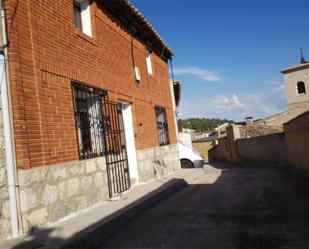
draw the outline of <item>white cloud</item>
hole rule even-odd
[[[272,89],[266,93],[260,93],[250,94],[243,96],[238,96],[234,93],[232,96],[218,95],[212,97],[195,100],[183,100],[180,104],[180,118],[196,117],[223,118],[232,119],[236,121],[243,121],[246,116],[253,116],[255,119],[262,118],[284,111],[286,108],[286,102],[284,89],[284,85],[281,85]]]
[[[267,82],[268,84],[275,85],[279,85],[283,84],[279,81],[275,80],[271,80]]]
[[[283,84],[281,85],[280,85],[273,89],[272,90],[270,93],[272,95],[277,95],[277,96],[282,98],[286,98],[285,87]]]
[[[182,67],[184,68],[179,68],[174,70],[174,74],[177,76],[182,75],[190,75],[205,81],[218,82],[221,80],[219,76],[215,73],[211,71],[202,69],[198,67]]]
[[[227,108],[229,109],[240,108],[244,108],[246,107],[245,103],[241,102],[238,97],[234,94],[235,95],[231,95],[233,96],[229,98],[223,95],[219,95],[214,98],[213,99],[213,103],[215,107],[219,109],[223,109]]]

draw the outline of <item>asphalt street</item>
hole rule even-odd
[[[218,249],[227,248],[244,248],[248,249],[263,248],[267,249],[286,248],[309,249],[309,183],[308,179],[287,169],[257,168],[242,167],[221,164],[213,166],[205,165],[207,174],[177,193],[143,213],[120,230],[108,241],[101,248],[214,248]]]

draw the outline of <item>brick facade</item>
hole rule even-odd
[[[108,191],[106,161],[105,156],[79,161],[78,141],[75,120],[75,115],[72,86],[72,81],[102,89],[107,91],[109,100],[127,102],[131,104],[137,161],[136,166],[137,176],[130,177],[132,184],[158,178],[180,168],[171,91],[170,87],[166,51],[158,52],[158,46],[168,46],[159,39],[151,55],[153,75],[148,75],[146,63],[146,41],[131,33],[108,9],[105,5],[113,2],[99,1],[90,1],[92,37],[87,36],[76,28],[73,22],[73,0],[50,1],[44,0],[29,0],[25,1],[5,0],[9,46],[9,74],[15,142],[17,173],[17,188],[20,224],[24,233],[31,231],[37,227],[57,220],[67,215],[91,206],[110,197]],[[2,135],[1,118],[0,120],[0,238],[7,237],[10,232],[9,208]],[[164,107],[166,112],[170,145],[159,146],[155,109],[156,106]],[[134,75],[134,65],[140,69],[141,81],[137,85]]]
[[[93,86],[107,90],[110,99],[118,101],[123,100],[132,103],[132,108],[136,149],[143,149],[158,146],[158,139],[154,108],[157,105],[165,107],[169,126],[169,137],[171,145],[176,143],[175,127],[168,76],[168,64],[157,54],[152,52],[153,75],[148,75],[146,64],[146,47],[144,42],[136,38],[109,13],[104,9],[104,1],[91,1],[91,13],[92,37],[89,37],[74,27],[72,1],[49,1],[45,0],[37,1],[31,0],[27,1],[5,0],[9,41],[9,59],[11,90],[17,165],[18,169],[26,169],[39,166],[43,166],[78,160],[78,150],[72,96],[71,81],[75,80]],[[141,74],[141,83],[137,85],[134,78],[133,62],[139,67]]]

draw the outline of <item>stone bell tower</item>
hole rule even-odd
[[[306,61],[303,55],[302,48],[301,53],[300,63],[292,66],[280,72],[284,75],[283,76],[285,85],[285,89],[287,97],[288,107],[289,110],[296,108],[300,108],[309,109],[309,61]]]

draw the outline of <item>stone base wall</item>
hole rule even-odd
[[[48,166],[18,171],[18,175],[20,190],[20,197],[22,221],[24,232],[35,230],[35,228],[57,220],[70,214],[86,208],[108,198],[108,189],[105,160],[104,156],[99,158],[81,161],[75,161],[68,163]]]
[[[178,148],[177,144],[155,147],[139,150],[137,152],[138,171],[139,177],[139,182],[146,182],[153,179],[157,179],[170,173],[180,168],[180,162]]]
[[[307,112],[302,115],[284,125],[284,129],[285,133],[286,141],[287,154],[290,167],[303,173],[309,177],[309,156],[308,152],[309,144],[309,112]]]
[[[75,161],[67,163],[23,170],[18,170],[18,174],[21,211],[23,229],[25,233],[34,230],[38,227],[58,220],[70,214],[91,206],[101,201],[105,201],[109,198],[105,157],[80,161]],[[138,150],[137,154],[139,173],[139,182],[145,182],[168,174],[180,167],[177,144],[165,146]]]
[[[263,136],[252,138],[245,138],[236,140],[236,145],[239,158],[240,162],[250,165],[266,167],[283,167],[287,166],[288,162],[286,147],[286,143],[284,133],[274,133],[276,134],[271,134]]]
[[[10,219],[9,206],[8,192],[7,179],[6,169],[5,152],[5,147],[4,140],[2,116],[1,99],[1,92],[0,94],[0,238],[3,238],[8,237],[11,231]]]

